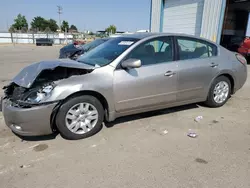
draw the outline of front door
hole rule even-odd
[[[205,41],[187,37],[178,37],[176,41],[178,46],[179,52],[179,61],[177,62],[178,66],[178,83],[177,90],[178,88],[177,100],[178,102],[199,99],[204,99],[208,93],[208,88],[212,80],[215,76],[218,71],[219,62],[217,60],[217,48],[216,46]]]
[[[132,58],[141,60],[142,64],[141,68],[127,69],[119,69],[114,72],[114,87],[115,107],[117,112],[121,112],[128,111],[150,107],[163,105],[168,103],[172,103],[176,101],[177,81],[177,67],[176,62],[173,61],[173,45],[172,38],[168,37],[159,37],[146,42],[140,45],[131,52],[126,59]]]

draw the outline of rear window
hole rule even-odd
[[[207,58],[212,57],[217,55],[217,46],[206,41],[200,40],[195,38],[183,37],[178,37],[177,40],[179,52],[180,60],[192,59],[203,58]]]

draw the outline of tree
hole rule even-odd
[[[61,27],[61,30],[65,32],[67,32],[69,29],[69,25],[67,21],[63,20]]]
[[[33,30],[44,31],[48,26],[48,21],[43,18],[44,17],[36,16],[38,17],[34,17],[31,23],[31,27]]]
[[[73,30],[78,31],[77,27],[75,25],[71,25],[70,28],[70,30]]]
[[[49,19],[48,22],[48,26],[52,32],[56,32],[58,28],[57,22],[53,19]]]
[[[28,30],[28,24],[26,19],[25,16],[24,16],[20,14],[19,13],[15,19],[14,20],[14,24],[10,27],[12,27],[17,30],[21,30],[26,31]]]
[[[46,20],[45,18],[38,16],[36,17],[34,17],[31,23],[31,26],[32,30],[46,31],[47,32],[49,31],[56,32],[58,28],[58,26],[55,20],[53,19]]]
[[[48,27],[43,31],[46,33],[50,33],[51,31],[50,27]]]
[[[106,32],[110,34],[112,34],[116,33],[116,26],[114,25],[110,25],[109,27],[105,29]]]
[[[14,29],[13,24],[9,29],[10,34],[11,33],[14,33],[15,31],[15,27]]]

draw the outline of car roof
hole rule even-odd
[[[155,36],[155,37],[162,36],[175,36],[188,37],[201,40],[206,41],[210,43],[212,43],[216,45],[218,45],[212,41],[208,40],[204,38],[199,37],[192,35],[185,34],[181,33],[161,33],[157,32],[159,33],[153,32],[139,32],[137,33],[127,34],[123,34],[118,37],[124,37],[133,38],[142,39]]]
[[[145,32],[141,32],[139,33],[135,33],[125,34],[121,34],[117,37],[123,37],[134,38],[141,39],[152,36],[156,35],[156,33]]]

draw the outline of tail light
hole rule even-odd
[[[239,54],[236,54],[236,57],[239,62],[245,65],[247,64],[247,60],[245,59],[246,58]]]

